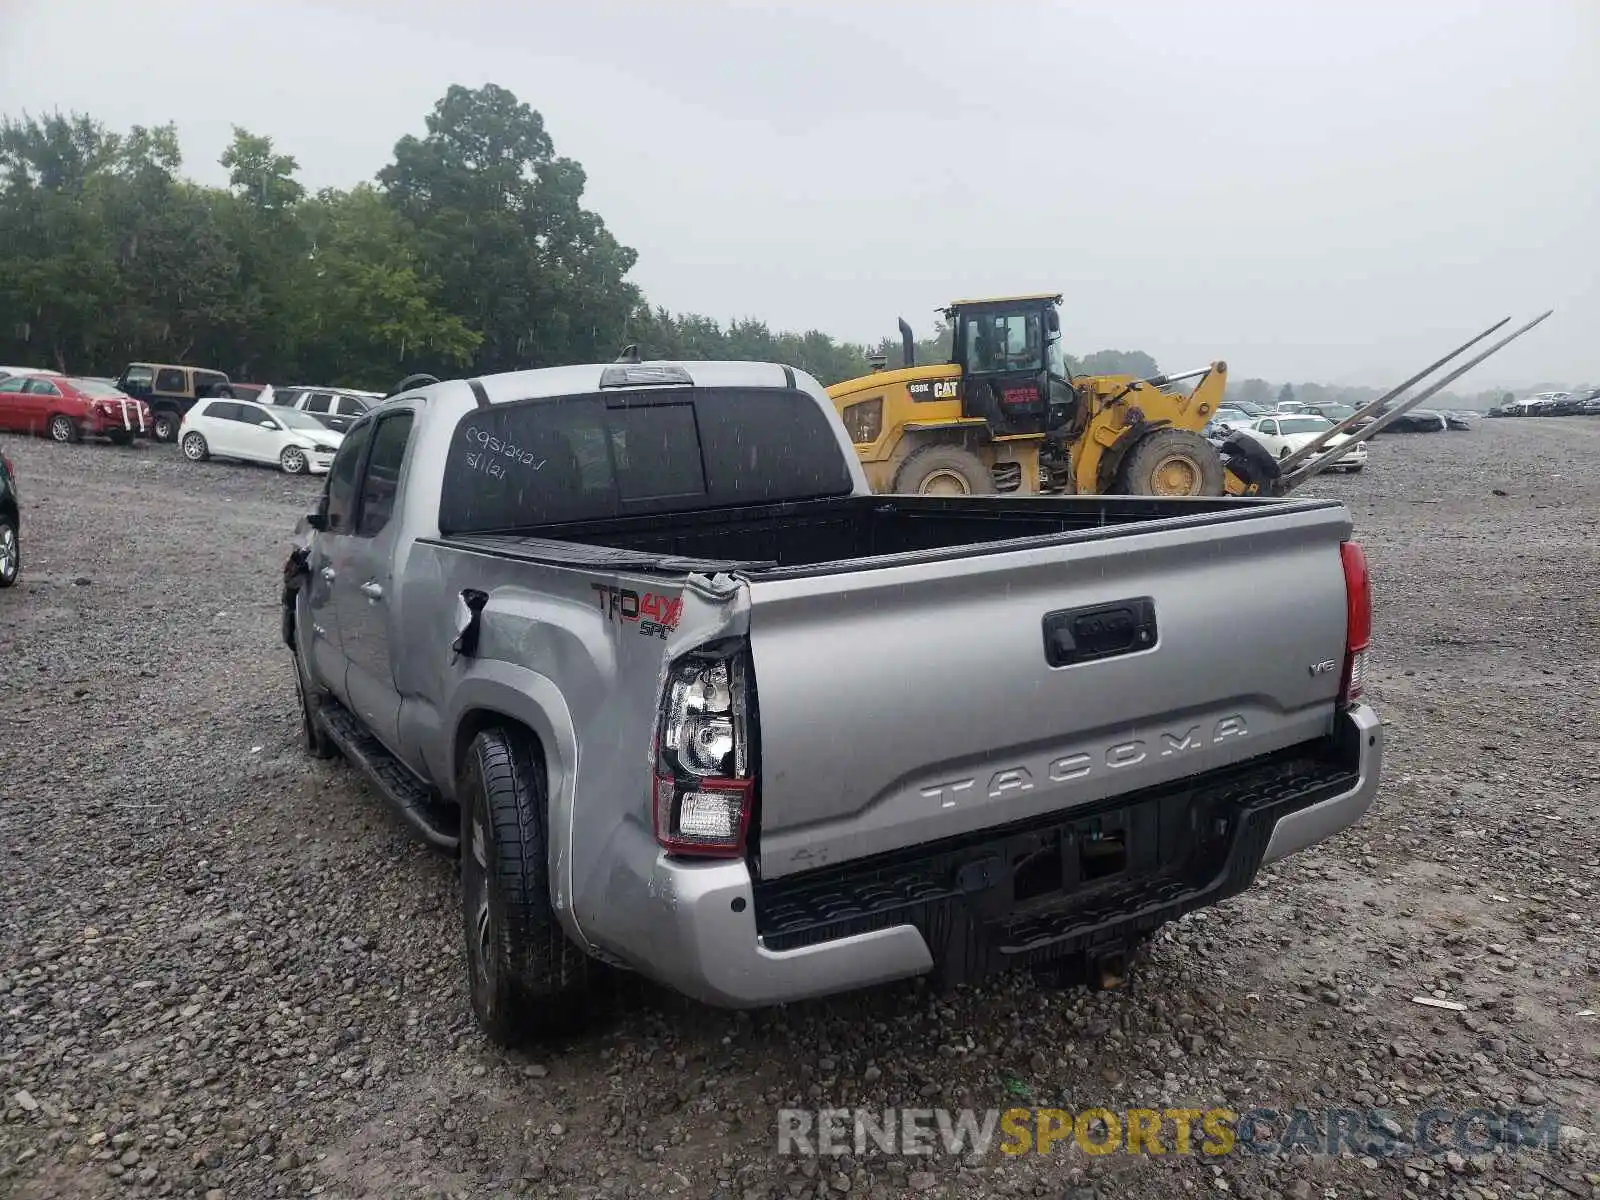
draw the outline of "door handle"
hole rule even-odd
[[[377,582],[369,581],[360,585],[360,591],[370,599],[375,601],[383,599],[383,588]]]
[[[330,566],[326,566],[320,571],[321,576],[325,581],[330,583],[334,581],[336,577],[336,571]]]

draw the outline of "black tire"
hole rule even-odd
[[[327,736],[316,718],[325,694],[323,690],[308,679],[300,656],[297,652],[292,654],[297,694],[301,711],[302,729],[306,750],[312,757],[325,760],[334,758],[339,753],[336,746]]]
[[[15,523],[9,515],[0,515],[0,588],[8,588],[14,585],[20,576],[22,557],[20,537]]]
[[[182,451],[185,458],[192,462],[203,462],[208,460],[210,456],[208,445],[204,436],[197,431],[190,431],[183,439]]]
[[[933,445],[914,452],[901,464],[894,477],[894,492],[898,494],[965,495],[989,495],[997,492],[991,472],[976,454],[955,445]]]
[[[113,429],[107,432],[106,436],[114,445],[121,446],[126,446],[132,443],[133,438],[131,433],[126,430]]]
[[[1218,449],[1197,432],[1167,428],[1148,433],[1127,453],[1118,472],[1119,494],[1150,496],[1220,496],[1224,489],[1224,468]]]
[[[182,421],[181,415],[172,409],[160,408],[155,410],[152,416],[152,437],[156,442],[176,442]]]
[[[75,443],[80,440],[81,434],[75,422],[69,417],[63,414],[54,414],[47,423],[47,432],[52,441],[62,444]]]
[[[547,803],[545,772],[530,736],[519,729],[494,727],[478,734],[468,749],[459,788],[462,810],[460,854],[463,926],[471,1003],[480,1024],[493,1043],[514,1046],[543,1030],[570,1027],[589,988],[596,964],[567,939],[551,906],[546,837]]]

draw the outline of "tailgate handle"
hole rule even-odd
[[[1153,597],[1142,597],[1114,602],[1055,611],[1044,615],[1043,622],[1045,657],[1051,667],[1061,667],[1109,658],[1152,648],[1157,644],[1157,626]]]

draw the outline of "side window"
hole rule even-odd
[[[155,390],[166,393],[185,393],[189,390],[184,370],[176,368],[161,368],[155,372],[154,383]]]
[[[372,435],[373,428],[371,424],[357,427],[343,441],[330,468],[326,505],[326,530],[331,533],[350,534],[353,530],[358,497],[357,490],[361,461]]]
[[[146,366],[131,367],[124,373],[124,387],[148,390],[153,386],[154,374],[151,368]]]
[[[402,465],[414,417],[408,411],[381,418],[372,439],[372,449],[362,487],[357,536],[372,537],[382,531],[392,515]]]
[[[235,402],[217,401],[205,405],[201,414],[211,419],[230,420],[237,420],[239,407]]]
[[[47,380],[38,378],[33,378],[28,380],[24,390],[27,394],[50,396],[61,396],[60,391],[53,383]]]
[[[308,398],[303,410],[310,413],[328,414],[331,409],[332,395],[327,393],[314,393]]]
[[[1276,436],[1278,433],[1278,426],[1276,421],[1268,421],[1261,422],[1261,428],[1263,432],[1271,436]]]
[[[27,377],[19,376],[0,381],[0,393],[22,393],[27,382]]]
[[[367,411],[367,407],[364,402],[354,397],[345,396],[337,398],[337,413],[342,416],[357,417]]]

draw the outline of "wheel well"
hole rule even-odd
[[[542,772],[547,771],[543,745],[537,734],[523,722],[498,711],[490,709],[473,709],[466,713],[457,727],[453,743],[451,760],[452,780],[460,779],[465,763],[466,755],[475,737],[486,729],[501,727],[526,737],[538,768]]]

